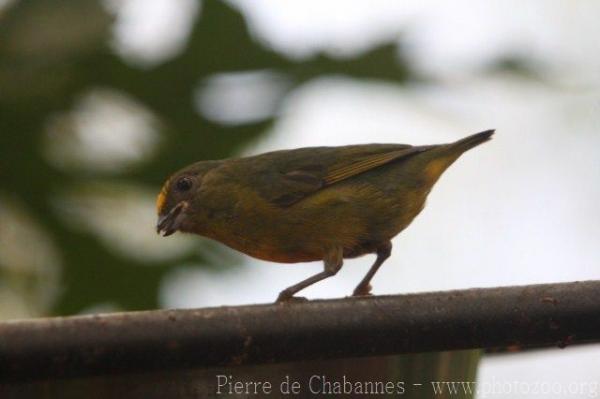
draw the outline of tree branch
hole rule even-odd
[[[565,346],[572,343],[600,341],[600,281],[494,288],[388,296],[313,301],[298,303],[212,308],[193,310],[165,310],[104,315],[0,322],[0,379],[7,381],[145,371],[284,362],[317,359],[344,358],[435,351],[508,346]]]

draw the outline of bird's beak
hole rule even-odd
[[[174,207],[167,213],[159,217],[156,228],[158,234],[161,234],[166,237],[172,234],[178,230],[181,225],[183,218],[183,213],[188,206],[188,201],[182,201]]]

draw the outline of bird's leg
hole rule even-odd
[[[392,243],[388,241],[377,248],[376,253],[377,257],[374,263],[369,270],[365,276],[357,286],[353,292],[353,296],[359,296],[370,295],[371,288],[370,283],[371,280],[378,270],[383,263],[390,257],[392,248]]]
[[[311,285],[334,275],[340,270],[343,264],[343,248],[332,248],[326,255],[324,262],[324,270],[294,285],[287,288],[280,293],[277,299],[277,302],[285,302],[294,299],[294,294]]]

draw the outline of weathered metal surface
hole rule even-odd
[[[505,346],[564,346],[575,343],[600,341],[600,281],[582,282],[427,293],[405,295],[325,300],[295,303],[213,308],[193,310],[166,310],[103,315],[4,322],[0,324],[0,379],[5,381],[47,378],[100,375],[116,373],[213,367],[383,355]]]

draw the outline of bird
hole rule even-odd
[[[303,299],[294,295],[308,286],[335,275],[342,267],[344,260],[371,254],[376,256],[375,261],[353,292],[353,296],[371,295],[371,279],[392,253],[392,239],[407,227],[423,209],[428,195],[442,173],[466,151],[491,139],[496,130],[486,130],[447,144],[413,146],[405,144],[364,144],[330,147],[310,147],[275,151],[253,156],[196,162],[172,174],[165,182],[157,198],[157,232],[165,236],[178,232],[197,234],[217,241],[254,258],[279,263],[323,261],[324,270],[281,291],[276,302],[284,302]]]

